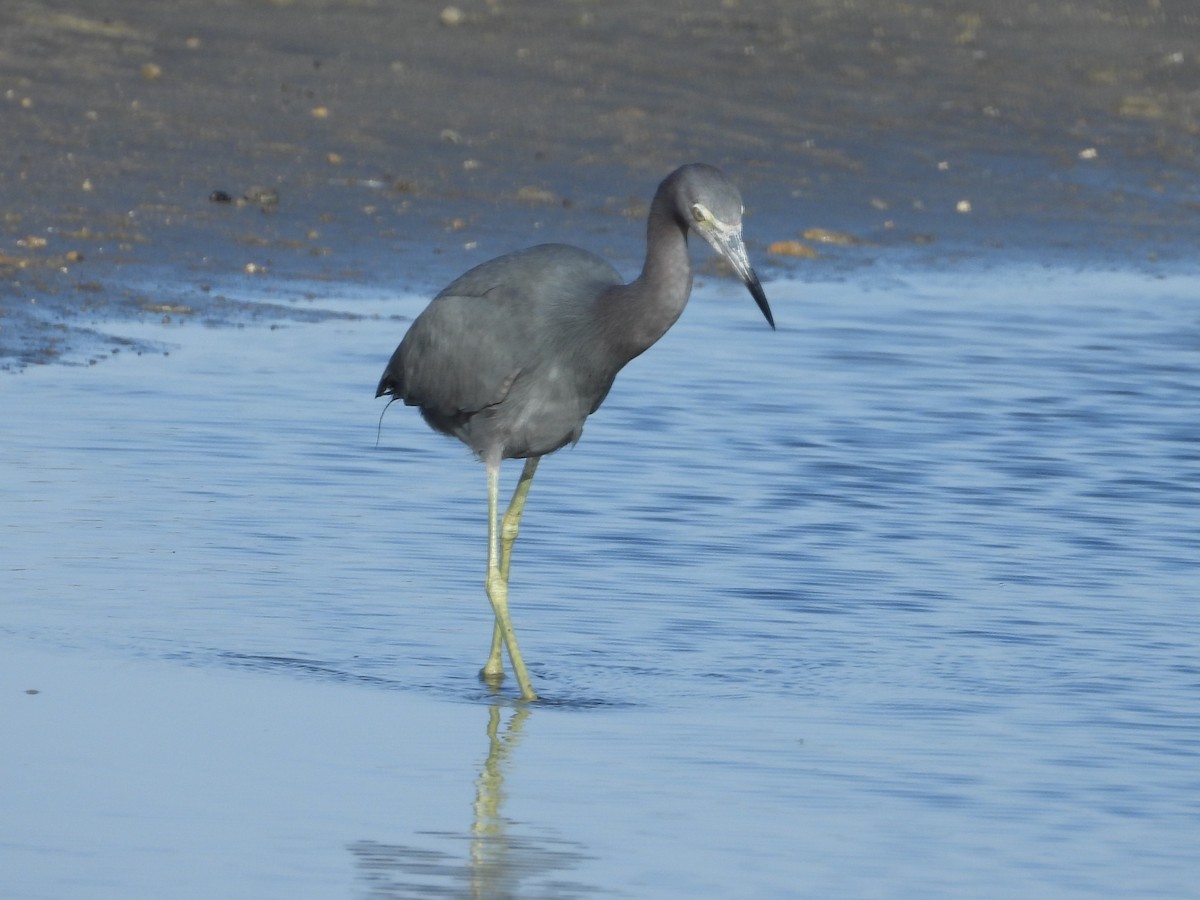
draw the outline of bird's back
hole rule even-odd
[[[565,245],[547,244],[499,257],[466,272],[443,290],[414,322],[390,361],[378,386],[377,396],[388,394],[418,407],[433,428],[463,440],[480,456],[521,457],[543,455],[579,438],[584,419],[600,404],[620,366],[609,360],[593,329],[596,298],[622,279],[608,263],[587,251]]]

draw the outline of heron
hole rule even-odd
[[[466,272],[441,291],[414,321],[387,363],[375,393],[417,408],[428,426],[467,445],[486,468],[489,520],[485,589],[495,617],[490,653],[479,676],[496,687],[504,678],[503,649],[507,653],[524,701],[537,700],[511,621],[508,599],[511,553],[539,459],[580,439],[585,420],[601,406],[621,368],[655,344],[679,318],[690,296],[693,276],[687,241],[689,232],[696,232],[729,264],[745,285],[772,329],[776,328],[766,295],[748,257],[742,238],[743,203],[737,188],[718,168],[699,163],[681,166],[660,182],[649,209],[646,257],[640,275],[627,284],[607,261],[585,250],[564,244],[543,244],[494,258]],[[504,459],[524,459],[524,467],[504,516],[499,513],[500,466]]]

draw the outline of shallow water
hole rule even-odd
[[[91,368],[44,367],[0,380],[4,685],[0,759],[23,779],[0,790],[0,892],[17,896],[723,896],[1183,896],[1195,892],[1195,836],[1200,825],[1200,536],[1195,511],[1200,498],[1200,286],[1194,278],[1020,270],[985,275],[900,273],[861,284],[768,285],[780,330],[773,335],[734,285],[703,285],[676,329],[624,373],[577,448],[548,458],[535,481],[513,564],[514,624],[544,702],[531,708],[491,695],[475,678],[491,633],[483,584],[484,472],[460,446],[428,431],[411,409],[390,408],[377,447],[374,385],[405,324],[372,316],[417,313],[425,300],[344,299],[342,308],[367,317],[266,330],[144,327],[170,354],[121,354]]]

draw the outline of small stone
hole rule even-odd
[[[813,227],[805,230],[802,234],[802,238],[818,243],[847,246],[861,243],[860,239],[847,233],[820,227]]]
[[[814,258],[818,255],[815,249],[799,241],[793,240],[772,242],[767,249],[768,254],[782,256],[788,256],[802,258]]]
[[[278,205],[280,201],[279,193],[273,188],[254,186],[246,190],[243,196],[246,202],[259,205],[264,209],[272,209]]]
[[[1162,117],[1164,113],[1162,105],[1153,97],[1141,96],[1127,96],[1121,100],[1118,109],[1119,115],[1129,117],[1149,119],[1157,119]]]
[[[552,192],[536,186],[523,186],[517,190],[517,198],[522,201],[542,203],[555,203],[559,200]]]

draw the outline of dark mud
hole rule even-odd
[[[823,277],[886,262],[927,266],[1034,261],[1125,268],[1188,265],[1195,259],[1200,223],[1200,15],[1184,2],[1015,3],[998,0],[912,4],[765,0],[659,3],[465,0],[457,5],[363,0],[106,0],[87,4],[14,0],[0,7],[0,113],[4,120],[0,207],[0,367],[95,360],[117,348],[143,349],[121,337],[121,320],[275,321],[324,315],[321,287],[428,291],[460,269],[514,247],[549,239],[574,241],[611,257],[627,272],[637,264],[645,203],[662,173],[695,158],[727,167],[747,195],[750,246],[766,277]]]

